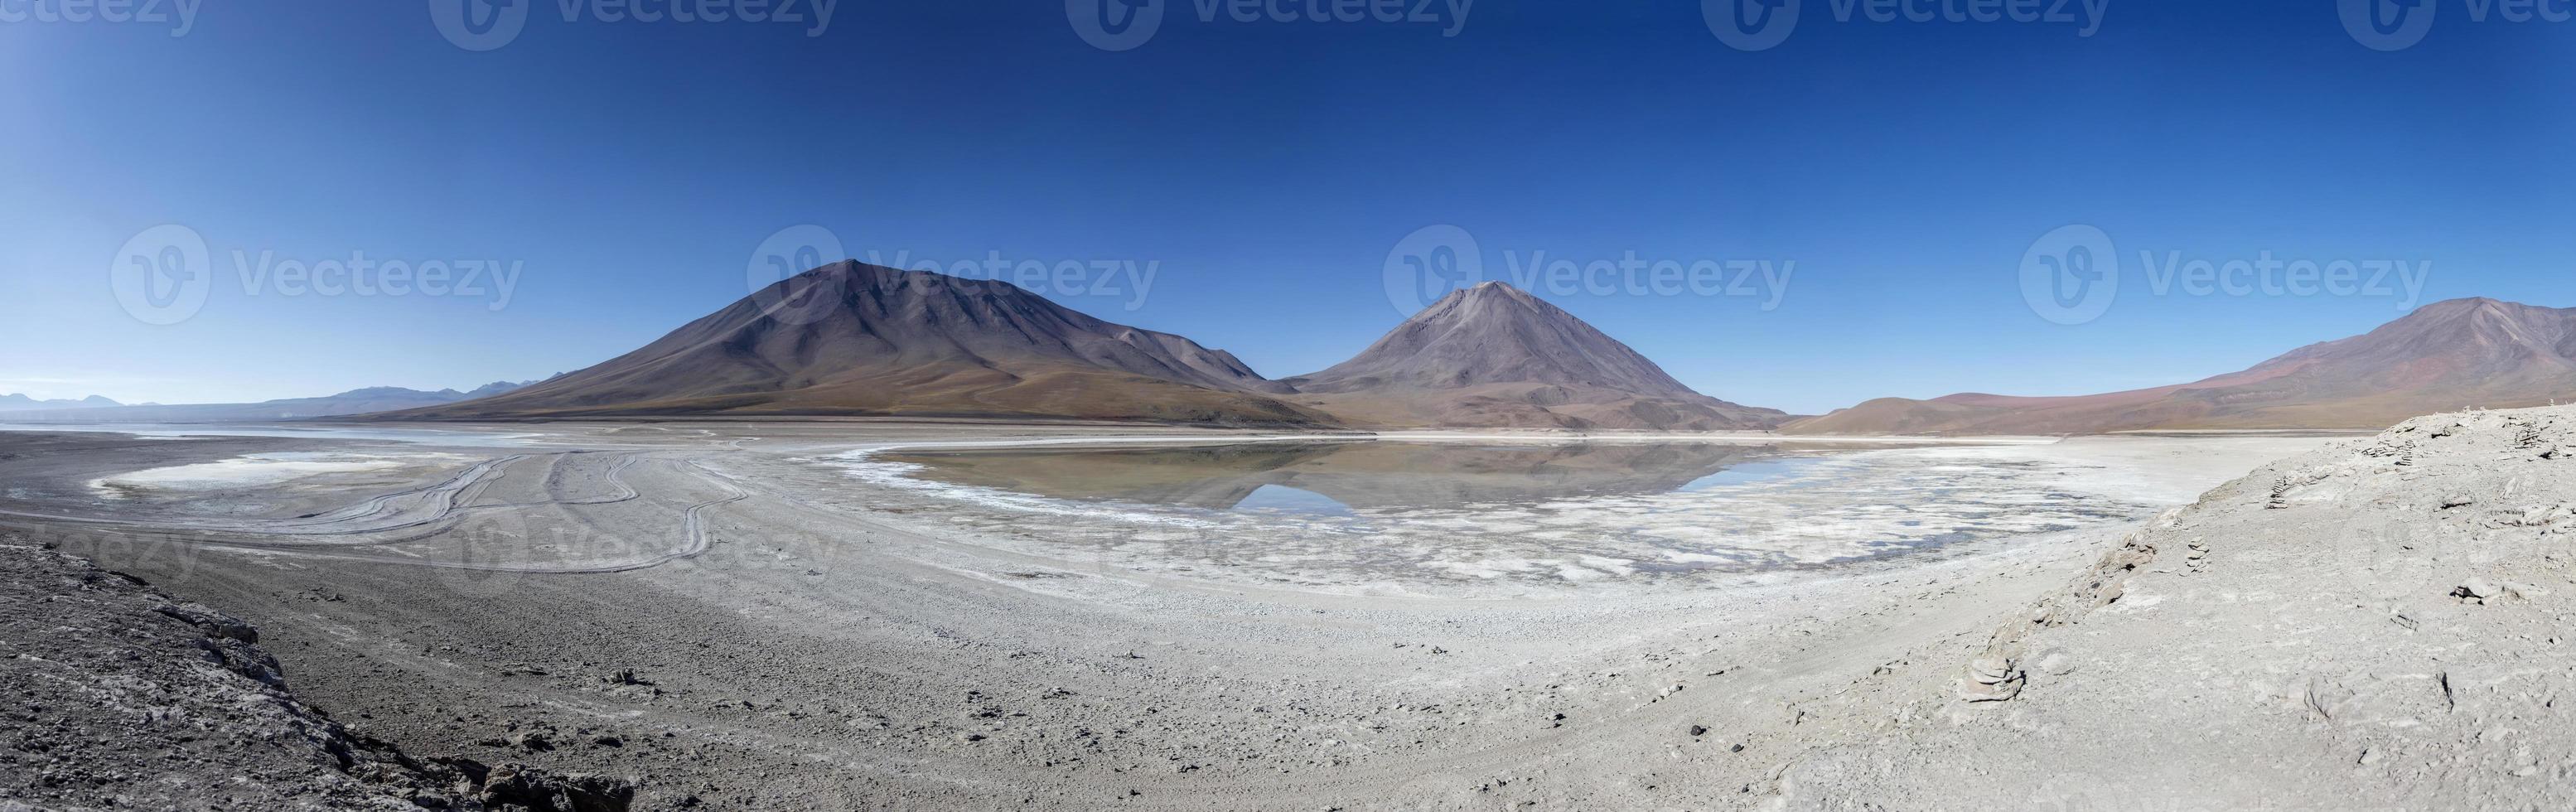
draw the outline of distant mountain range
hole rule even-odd
[[[2363,335],[2302,347],[2244,370],[2185,384],[2086,396],[2026,397],[1965,393],[1927,400],[1885,398],[1784,425],[1783,432],[1813,434],[2076,434],[2142,430],[2241,429],[2379,429],[2413,416],[2468,407],[2510,408],[2576,400],[2576,309],[2552,309],[2477,297],[2432,303]]]
[[[1283,382],[1262,377],[1232,355],[1178,336],[1114,324],[1070,310],[1009,284],[844,262],[818,268],[734,303],[624,356],[501,396],[377,415],[386,419],[500,419],[699,415],[885,415],[1159,421],[1244,426],[1336,427],[1530,427],[1584,429],[1711,429],[1768,427],[1786,414],[1741,406],[1692,392],[1639,354],[1554,306],[1498,283],[1452,293],[1344,365]]]
[[[2417,415],[2467,406],[2512,407],[2576,398],[2576,312],[2470,298],[2434,303],[2363,336],[2301,348],[2246,370],[2192,383],[2090,396],[2022,397],[1969,393],[1927,400],[1885,398],[1813,418],[1734,403],[1691,390],[1636,351],[1553,305],[1505,284],[1489,282],[1448,294],[1340,365],[1279,381],[1264,378],[1230,354],[1177,336],[1097,320],[1005,283],[841,262],[781,282],[608,362],[512,391],[426,403],[370,416],[385,419],[503,419],[710,415],[871,415],[1176,422],[1219,425],[1388,429],[1418,427],[1601,430],[1776,430],[1801,434],[2078,434],[2136,430],[2227,429],[2374,429]]]
[[[1231,354],[1176,335],[1102,321],[1010,285],[843,261],[782,281],[614,359],[546,380],[431,392],[390,387],[252,404],[121,406],[107,400],[37,401],[18,395],[0,397],[0,408],[12,422],[198,422],[356,416],[387,420],[493,420],[703,416],[869,416],[1122,421],[1300,428],[1528,428],[1582,430],[1776,430],[1794,434],[2079,434],[2144,430],[2259,429],[2377,429],[2416,415],[2473,406],[2504,408],[2576,399],[2576,309],[2551,309],[2478,298],[2436,302],[2364,335],[2303,347],[2242,371],[2185,384],[2086,396],[2026,397],[1965,393],[1927,400],[1881,398],[1812,418],[1729,402],[1689,389],[1641,354],[1554,305],[1494,281],[1453,292],[1405,321],[1354,357],[1324,370],[1280,380],[1264,378]]]
[[[76,400],[68,399],[37,400],[25,394],[13,394],[0,395],[0,412],[11,412],[33,410],[85,409],[122,406],[118,401],[95,395]]]
[[[95,406],[67,407],[46,406],[0,412],[0,420],[24,423],[149,423],[260,422],[343,416],[450,403],[504,393],[536,382],[513,382],[499,381],[462,392],[452,389],[427,391],[396,387],[363,388],[321,397],[282,399],[255,403],[162,405],[158,404],[122,405],[96,396],[84,401],[45,401],[40,403],[99,403]]]

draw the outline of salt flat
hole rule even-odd
[[[1133,499],[1154,484],[1130,470],[1099,498],[936,480],[878,455],[1038,444],[1135,447],[1135,429],[883,421],[510,425],[455,443],[436,436],[136,439],[113,435],[11,434],[0,533],[56,544],[258,624],[302,699],[412,750],[637,777],[644,809],[696,798],[719,806],[1276,808],[1731,807],[1782,799],[1782,772],[1849,734],[1810,726],[1862,683],[1954,670],[1973,656],[1997,617],[2052,592],[2150,516],[2265,462],[2326,445],[2320,437],[2132,437],[1793,448],[1794,469],[1728,479],[1735,457],[1639,463],[1607,447],[1672,442],[1612,436],[1572,455],[1563,436],[1516,435],[1586,493],[1451,482],[1442,500],[1400,499],[1365,450],[1324,455],[1287,472],[1372,523],[1334,533],[1336,517]],[[409,459],[400,482],[332,483],[388,471],[326,472],[166,500],[97,498],[80,484],[135,472],[283,452]],[[1839,535],[1904,535],[1869,507],[1900,508],[1977,531],[1916,548],[1848,556],[1823,543]],[[1694,487],[1610,487],[1711,465],[1719,482]],[[1171,431],[1144,440],[1238,447],[1245,433]],[[1493,437],[1415,436],[1405,442],[1494,447]],[[218,521],[185,509],[198,499],[238,500]]]

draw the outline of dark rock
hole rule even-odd
[[[245,643],[257,644],[260,638],[256,629],[243,621],[217,612],[207,607],[193,603],[179,604],[164,604],[153,609],[160,614],[195,626],[211,637],[239,640]]]
[[[486,805],[514,805],[535,812],[629,812],[637,789],[633,782],[613,777],[585,774],[555,774],[514,765],[491,768],[480,788],[480,798]]]

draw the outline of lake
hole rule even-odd
[[[2144,517],[2158,506],[2120,497],[2100,485],[2101,465],[2053,458],[2038,444],[1875,445],[1780,442],[1423,442],[1362,440],[895,450],[865,454],[847,464],[856,477],[957,505],[945,523],[989,533],[1096,547],[1132,568],[1157,560],[1183,569],[1222,568],[1312,584],[1381,578],[1556,583],[1829,567],[1929,552],[1990,539],[2071,529]]]

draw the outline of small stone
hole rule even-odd
[[[1983,684],[1991,685],[2004,682],[2015,677],[2014,663],[2010,658],[1992,657],[1984,657],[1971,662],[1971,676],[1974,681]]]
[[[2452,590],[2450,595],[2466,602],[2483,603],[2503,595],[2502,589],[2483,577],[2471,577]]]
[[[1975,679],[1963,680],[1959,683],[1958,694],[1960,698],[1971,703],[2003,701],[2016,697],[2023,687],[2025,681],[2017,674],[2011,678],[1993,683],[1985,683]]]

